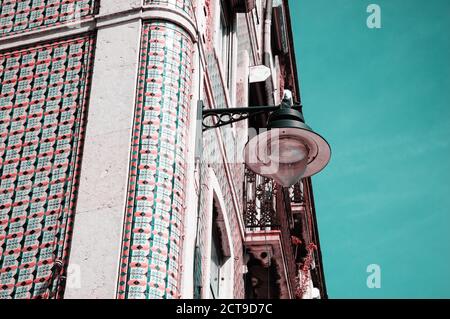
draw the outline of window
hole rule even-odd
[[[218,33],[216,37],[216,51],[220,62],[224,80],[227,87],[230,88],[231,84],[231,57],[232,35],[231,37],[232,26],[230,16],[230,11],[228,7],[223,0],[220,3],[220,10],[218,19],[219,23]]]
[[[209,225],[208,229],[209,237],[205,245],[208,250],[206,255],[207,259],[207,277],[204,284],[205,289],[202,293],[204,298],[217,299],[224,299],[233,298],[235,275],[234,268],[235,264],[233,248],[233,243],[228,215],[225,209],[225,205],[218,181],[211,169],[210,174],[211,179],[210,200],[208,200],[210,204],[210,214],[208,214]]]
[[[214,204],[213,209],[213,225],[212,229],[211,256],[210,284],[211,297],[214,299],[218,299],[220,295],[221,268],[222,268],[224,259],[220,235],[220,231],[217,224],[217,210]]]

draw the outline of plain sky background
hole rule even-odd
[[[332,159],[328,167],[313,178],[316,206],[327,287],[330,298],[450,298],[450,66],[450,0],[388,0],[384,1],[344,0],[290,0],[301,94],[307,123],[328,140],[332,148]],[[367,6],[373,2],[381,6],[382,29],[369,29],[366,24]],[[381,268],[381,289],[369,289],[366,284],[366,266],[377,263]]]

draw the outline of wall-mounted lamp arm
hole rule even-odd
[[[215,128],[227,125],[256,116],[262,114],[267,114],[274,111],[280,109],[283,105],[273,106],[266,106],[244,107],[235,108],[215,109],[204,109],[203,103],[201,100],[198,105],[199,109],[199,112],[201,112],[202,126],[202,130],[205,131],[209,129]],[[301,106],[296,105],[292,107],[301,109]],[[210,124],[208,123],[208,119],[210,120]]]

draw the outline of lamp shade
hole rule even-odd
[[[329,162],[331,155],[331,150],[327,141],[305,124],[302,114],[297,110],[290,108],[281,108],[270,115],[268,123],[268,129],[252,138],[245,147],[244,152],[244,157],[246,165],[254,172],[263,176],[273,179],[279,184],[285,187],[291,186],[303,178],[311,176],[322,170]]]

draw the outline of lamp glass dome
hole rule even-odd
[[[248,167],[256,173],[275,180],[279,184],[285,187],[291,186],[297,182],[302,178],[308,177],[322,170],[328,163],[331,155],[331,151],[328,142],[303,123],[299,122],[299,128],[294,127],[280,128],[273,128],[254,137],[246,144],[244,151],[244,158]]]
[[[304,160],[308,155],[308,151],[307,147],[304,142],[298,139],[287,137],[282,137],[281,135],[278,141],[271,139],[268,143],[268,148],[270,151],[269,158],[273,161],[277,161],[283,164],[293,164],[300,161]]]

